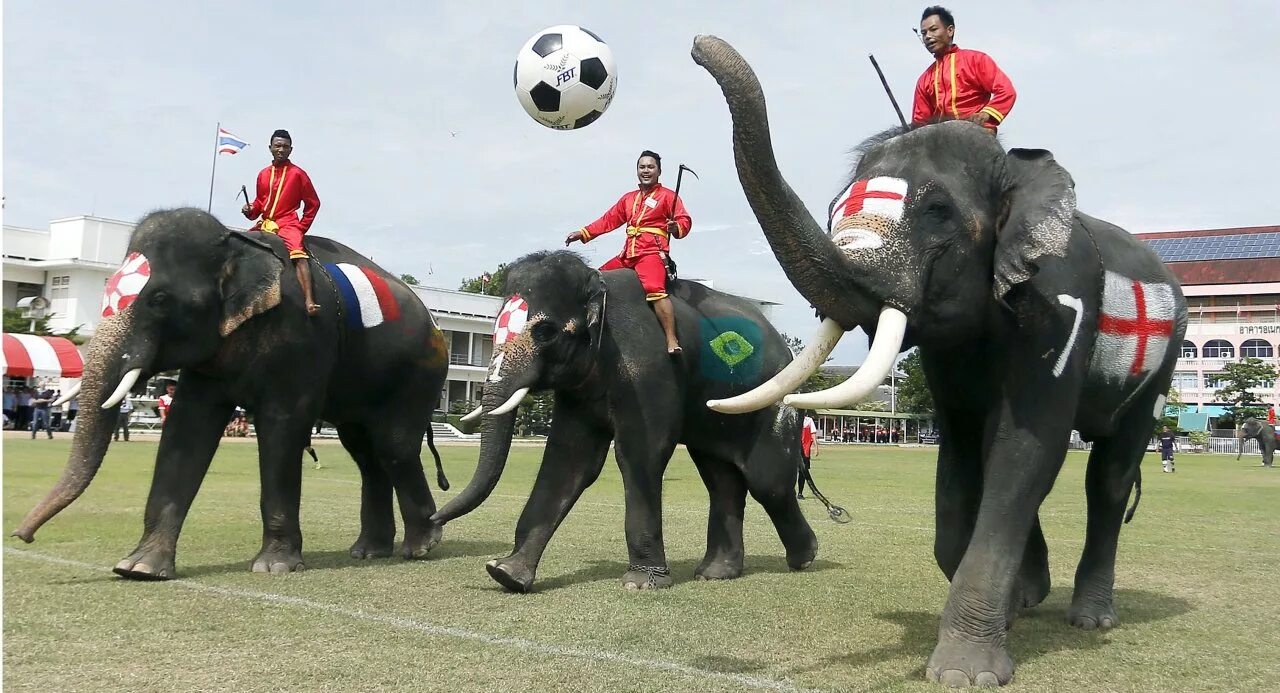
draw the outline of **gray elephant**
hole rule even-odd
[[[1277,433],[1274,426],[1264,421],[1254,418],[1246,418],[1237,431],[1238,448],[1237,461],[1241,458],[1244,442],[1247,438],[1257,440],[1262,454],[1262,466],[1269,468],[1272,467],[1274,453],[1277,446]]]
[[[743,189],[778,261],[801,294],[824,315],[823,337],[861,326],[873,336],[868,356],[855,377],[826,392],[787,396],[783,402],[801,408],[846,406],[880,384],[900,349],[917,345],[935,403],[942,436],[937,466],[935,558],[952,585],[926,672],[931,680],[954,686],[1006,684],[1014,673],[1005,633],[1019,607],[1040,603],[1050,587],[1047,551],[1037,511],[1058,476],[1072,428],[1094,443],[1086,474],[1087,532],[1068,617],[1081,628],[1111,628],[1116,622],[1113,586],[1118,536],[1155,418],[1161,416],[1186,323],[1186,303],[1176,279],[1148,246],[1123,230],[1076,211],[1073,180],[1046,150],[1007,151],[980,125],[959,121],[892,129],[862,143],[855,169],[829,211],[827,235],[785,181],[774,158],[761,86],[749,66],[729,44],[713,37],[698,37],[692,56],[719,81],[732,115],[734,152]],[[745,411],[772,403],[777,388],[791,389],[797,382],[779,378],[767,389],[712,405],[724,411]]]
[[[598,272],[571,251],[534,253],[510,265],[506,287],[512,294],[497,321],[494,355],[480,408],[470,416],[483,415],[480,460],[470,484],[431,519],[439,523],[454,520],[479,506],[497,485],[510,449],[516,407],[530,390],[554,390],[552,426],[536,482],[517,525],[514,552],[487,565],[490,576],[510,591],[529,592],[545,547],[582,492],[598,477],[612,442],[624,484],[629,565],[622,582],[628,588],[668,587],[672,582],[665,555],[661,516],[663,474],[677,444],[684,443],[711,496],[706,555],[694,573],[700,578],[729,579],[743,571],[743,509],[748,492],[766,509],[785,547],[789,567],[802,570],[814,559],[818,543],[791,490],[800,460],[800,420],[793,408],[774,405],[749,416],[725,416],[703,407],[708,396],[732,396],[756,386],[786,366],[792,357],[783,339],[752,304],[692,282],[675,281],[670,288],[683,355],[674,358],[666,352],[664,333],[633,270]]]
[[[350,552],[356,558],[391,555],[395,534],[393,491],[397,495],[404,524],[403,554],[410,558],[422,558],[440,540],[441,527],[429,520],[435,506],[420,461],[421,447],[448,368],[444,337],[425,306],[409,288],[364,257],[329,239],[308,236],[305,246],[317,268],[312,274],[323,309],[308,317],[301,288],[290,271],[285,279],[286,253],[279,238],[271,234],[233,232],[202,210],[180,209],[152,213],[141,220],[131,238],[124,266],[107,282],[102,321],[90,346],[80,393],[81,409],[69,459],[60,480],[12,534],[30,543],[39,527],[84,493],[105,457],[122,398],[157,372],[181,369],[180,382],[161,436],[141,539],[135,550],[114,567],[116,573],[132,579],[174,578],[178,536],[236,404],[255,415],[261,478],[262,547],[250,565],[254,572],[286,573],[303,567],[299,514],[302,457],[316,419],[333,422],[362,475],[361,531]],[[440,484],[448,488],[436,454]]]

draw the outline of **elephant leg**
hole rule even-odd
[[[395,527],[392,505],[392,484],[389,476],[375,455],[369,433],[362,424],[344,423],[337,426],[340,441],[354,460],[361,474],[361,485],[360,534],[350,549],[350,556],[359,559],[389,557],[393,554]]]
[[[952,580],[969,545],[982,496],[982,433],[984,425],[982,419],[969,412],[947,409],[939,411],[939,421],[942,432],[936,469],[935,488],[935,530],[934,553],[936,562],[948,580]]]
[[[255,423],[258,436],[261,485],[260,505],[263,522],[262,548],[251,564],[253,572],[286,573],[304,569],[302,558],[302,540],[299,518],[303,450],[310,439],[311,426],[317,417],[316,413],[297,401],[286,404],[267,405],[256,417]],[[271,410],[287,408],[289,412],[305,411],[307,415],[283,414]]]
[[[741,472],[732,462],[705,451],[690,448],[689,453],[708,491],[710,502],[707,531],[707,547],[705,556],[695,571],[697,579],[733,579],[742,575],[744,558],[743,537],[743,520],[747,487],[745,478]]]
[[[489,561],[486,568],[491,577],[507,589],[516,592],[529,592],[532,588],[538,564],[547,544],[584,490],[598,478],[607,455],[610,441],[608,432],[591,425],[586,412],[564,402],[558,396],[553,417],[553,425],[544,450],[543,460],[532,491],[517,523],[514,551],[506,557]]]
[[[817,538],[801,510],[792,486],[799,463],[799,440],[785,441],[775,433],[773,426],[762,427],[755,444],[746,455],[745,476],[751,496],[766,510],[786,551],[788,566],[793,570],[803,570],[811,564],[817,553]]]
[[[941,616],[938,642],[925,668],[928,679],[952,686],[1001,685],[1011,680],[1015,666],[1006,645],[1011,593],[1017,581],[1040,504],[1051,488],[1067,452],[1065,445],[1072,421],[1058,412],[1074,410],[1077,396],[1073,383],[1062,383],[1059,388],[1033,381],[1039,393],[1013,393],[1014,401],[1006,401],[984,436],[989,446],[984,464],[982,496],[968,547],[952,578],[948,600]],[[1035,418],[1026,418],[1027,402],[1055,401],[1052,411],[1041,409]]]
[[[1262,458],[1262,463],[1264,467],[1270,468],[1273,464],[1273,458],[1277,443],[1274,435],[1265,435],[1259,439],[1260,445],[1263,453]]]
[[[1019,608],[1031,608],[1041,603],[1049,594],[1051,583],[1047,546],[1038,516],[1028,537],[1015,588],[1011,594],[1010,622]]]
[[[421,421],[417,422],[396,421],[391,417],[380,433],[375,425],[375,446],[394,486],[404,525],[404,538],[400,554],[406,559],[424,559],[442,538],[442,525],[429,521],[437,510],[426,479],[421,458],[421,450],[426,428]]]
[[[184,372],[180,402],[171,409],[163,430],[144,518],[144,532],[136,548],[114,567],[114,572],[124,577],[136,579],[165,579],[175,577],[176,544],[186,517],[220,442],[226,421],[230,418],[234,404],[225,399],[218,384],[191,372]]]
[[[1118,623],[1113,604],[1114,571],[1118,541],[1129,496],[1139,473],[1139,468],[1150,434],[1152,408],[1156,399],[1152,396],[1139,399],[1122,418],[1114,435],[1096,441],[1089,458],[1086,474],[1087,521],[1085,544],[1076,573],[1074,593],[1068,617],[1071,624],[1082,629],[1109,629]]]
[[[625,492],[625,527],[629,557],[629,566],[621,581],[626,589],[669,588],[673,583],[666,560],[662,526],[662,477],[675,446],[674,436],[650,423],[647,433],[656,434],[651,437],[643,430],[620,430],[615,453],[622,475]]]

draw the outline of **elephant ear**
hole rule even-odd
[[[281,301],[281,278],[285,264],[268,245],[239,232],[231,232],[222,239],[228,253],[220,279],[220,290],[223,304],[220,331],[221,336],[226,337],[247,320],[278,305]]]
[[[598,349],[601,342],[601,335],[603,328],[607,295],[605,283],[601,274],[598,270],[593,270],[588,277],[584,288],[587,322],[587,329],[593,346]]]
[[[1040,149],[1012,149],[1007,153],[1003,182],[1003,210],[998,226],[994,262],[994,296],[1000,302],[1014,285],[1027,281],[1038,271],[1041,258],[1049,256],[1064,257],[1072,229],[1076,205],[1074,183],[1069,173],[1055,161],[1051,152]]]

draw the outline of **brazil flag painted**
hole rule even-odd
[[[760,326],[750,319],[736,317],[702,318],[700,327],[701,351],[700,363],[702,376],[710,380],[739,383],[756,381],[759,377],[764,354],[763,332]]]

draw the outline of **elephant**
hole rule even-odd
[[[404,528],[402,551],[406,558],[423,558],[441,539],[441,526],[429,520],[436,508],[422,468],[420,451],[449,366],[444,336],[426,307],[406,285],[345,245],[318,236],[305,239],[322,312],[309,318],[281,240],[273,234],[232,231],[201,209],[155,211],[142,219],[129,240],[125,265],[107,282],[102,320],[89,347],[79,395],[82,406],[67,465],[56,485],[12,534],[30,543],[37,529],[76,499],[91,483],[107,452],[121,399],[155,373],[180,369],[177,391],[161,435],[140,543],[113,571],[129,579],[175,578],[176,545],[183,524],[236,404],[255,415],[261,482],[262,547],[250,564],[253,572],[286,573],[304,568],[299,517],[302,457],[316,419],[332,422],[361,472],[361,531],[350,551],[357,559],[392,555],[396,531],[391,493],[398,497]],[[440,486],[448,487],[433,444]]]
[[[788,566],[796,571],[811,565],[818,543],[796,500],[793,485],[800,459],[800,419],[791,407],[773,406],[749,416],[724,416],[701,406],[706,397],[742,393],[766,379],[792,359],[787,344],[752,303],[685,280],[670,282],[682,355],[667,354],[664,333],[633,270],[594,271],[578,255],[563,250],[535,252],[509,265],[506,288],[511,295],[497,321],[493,357],[479,408],[467,417],[479,417],[482,439],[478,465],[469,484],[431,519],[444,524],[478,508],[498,483],[510,450],[516,407],[529,391],[554,391],[552,422],[539,473],[516,528],[514,549],[508,556],[487,562],[488,575],[509,591],[530,592],[544,548],[583,491],[599,477],[612,440],[625,489],[625,531],[630,565],[621,580],[627,589],[665,588],[673,583],[666,560],[661,515],[663,474],[677,444],[684,443],[711,497],[706,554],[694,573],[700,579],[733,579],[743,574],[743,512],[747,492],[764,507],[784,544]]]
[[[1262,456],[1262,466],[1272,468],[1273,457],[1277,444],[1277,434],[1274,426],[1264,421],[1254,418],[1245,418],[1237,432],[1238,448],[1237,461],[1242,456],[1244,439],[1254,439],[1258,441]]]
[[[1186,302],[1178,282],[1149,247],[1122,229],[1077,211],[1073,179],[1047,150],[1005,149],[983,127],[961,120],[890,129],[861,143],[852,174],[830,208],[826,233],[782,177],[774,156],[762,87],[749,65],[726,41],[702,35],[695,39],[691,57],[718,81],[731,113],[733,149],[741,185],[772,249],[793,286],[825,317],[811,348],[828,348],[844,332],[860,326],[871,336],[868,357],[854,377],[825,392],[786,395],[782,402],[800,408],[843,406],[879,385],[898,352],[916,346],[936,405],[941,434],[935,483],[935,560],[951,584],[936,644],[925,668],[927,679],[953,686],[1006,684],[1015,672],[1006,633],[1018,608],[1037,605],[1050,589],[1047,550],[1037,512],[1058,475],[1072,428],[1094,443],[1086,471],[1087,532],[1068,618],[1077,628],[1111,628],[1117,623],[1113,591],[1116,547],[1124,513],[1155,418],[1161,415],[1187,320]],[[742,397],[708,403],[723,411],[746,411],[770,404],[808,374],[800,373]]]

